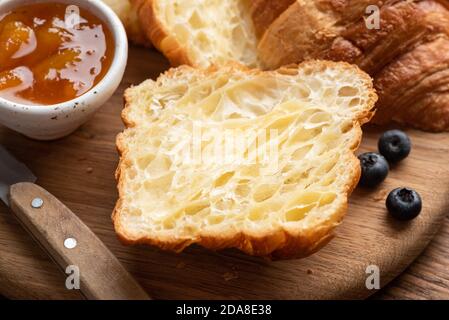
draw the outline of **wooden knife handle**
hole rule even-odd
[[[31,183],[19,183],[12,186],[10,190],[10,201],[12,210],[23,225],[65,272],[68,266],[75,266],[79,269],[80,290],[86,298],[91,299],[123,300],[128,299],[146,300],[150,298],[137,283],[112,253],[101,241],[80,219],[55,197],[41,187]]]

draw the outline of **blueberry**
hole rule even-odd
[[[386,203],[387,208],[390,214],[397,219],[402,221],[411,220],[418,216],[421,211],[422,207],[422,201],[420,196],[415,190],[407,188],[397,188],[390,192],[387,198]]]
[[[387,176],[389,171],[389,167],[388,163],[385,158],[381,155],[373,152],[365,153],[358,156],[361,163],[361,168],[362,172],[361,177],[359,184],[362,186],[373,187],[379,184],[384,181]]]
[[[402,131],[398,130],[390,130],[385,132],[384,132],[379,140],[378,145],[379,152],[390,162],[393,163],[398,162],[406,158],[409,154],[411,150],[411,142],[407,134]]]

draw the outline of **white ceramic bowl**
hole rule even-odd
[[[101,19],[109,28],[113,35],[115,46],[115,55],[109,70],[102,80],[94,87],[83,95],[75,99],[60,104],[41,106],[20,104],[0,97],[0,123],[31,138],[42,140],[51,140],[63,137],[71,133],[88,120],[113,94],[121,82],[127,62],[128,50],[127,36],[122,23],[114,12],[100,0],[0,0],[0,13],[6,12],[19,6],[26,4],[49,2],[55,2],[78,6],[86,9]]]

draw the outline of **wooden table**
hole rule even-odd
[[[372,297],[374,299],[449,299],[449,215],[445,220],[440,231],[433,240],[428,247],[413,264],[408,267],[405,272],[395,279],[386,287]]]
[[[439,233],[422,255],[400,276],[371,298],[376,299],[449,299],[449,218],[446,218]],[[80,166],[74,169],[80,176],[90,174],[89,180],[95,185],[90,186],[86,185],[80,190],[79,183],[82,179],[75,179],[71,187],[64,187],[69,193],[60,193],[61,199],[77,212],[93,210],[94,206],[103,206],[108,208],[113,206],[113,199],[104,198],[104,203],[99,204],[103,198],[93,197],[94,187],[109,187],[113,182],[112,177],[105,182],[100,177],[96,178],[97,172],[101,172],[101,163],[77,153],[73,150],[67,150],[63,141],[57,141],[53,143],[63,149],[65,153],[72,154],[77,158],[70,161]],[[108,103],[103,108],[114,108],[113,112],[103,113],[95,118],[101,120],[101,128],[97,128],[97,137],[92,136],[92,124],[88,124],[76,132],[72,140],[74,144],[79,146],[86,141],[94,141],[111,135],[113,129],[108,126],[116,117],[121,106],[117,103]],[[107,245],[114,246],[116,253],[122,254],[125,249],[116,245],[116,240],[107,236],[110,228],[110,221],[108,217],[102,217],[105,224],[101,227],[95,224],[98,218],[84,214],[85,222],[91,227],[95,225],[94,230],[100,238],[105,241]],[[167,68],[168,64],[160,55],[156,55],[143,49],[133,48],[130,53],[130,61],[143,61],[152,58],[157,72],[161,72]],[[2,129],[0,131],[4,133],[1,143],[9,144],[20,159],[21,147],[14,144],[23,142],[24,138],[17,134]],[[128,78],[133,80],[129,83],[124,81],[119,90],[123,91],[128,86],[141,80],[145,71],[135,66],[128,71]],[[58,182],[45,178],[48,171],[35,172],[42,177],[44,184],[54,193],[58,196],[58,190],[63,186]],[[107,156],[106,151],[112,148],[114,143],[111,139],[107,139],[107,145],[97,145],[95,149],[100,160]],[[35,144],[35,147],[39,146],[51,154],[51,144]],[[43,256],[41,261],[36,262],[34,266],[50,267]],[[74,203],[74,200],[84,196],[85,204]],[[63,166],[56,163],[54,168],[63,174]],[[139,276],[146,276],[138,269],[130,271]],[[20,279],[25,282],[33,280],[30,275],[30,279]],[[52,294],[38,296],[50,298]],[[46,277],[53,278],[53,274],[48,273]],[[22,245],[26,255],[28,248]],[[138,249],[129,249],[137,253]],[[20,297],[20,291],[15,296]],[[35,163],[37,169],[39,163]],[[3,139],[14,139],[8,141]],[[430,164],[432,159],[428,159]]]
[[[441,230],[429,246],[413,264],[401,275],[386,287],[370,298],[376,300],[416,299],[449,299],[449,228],[449,217],[447,217],[443,225]],[[0,295],[0,299],[5,298]]]

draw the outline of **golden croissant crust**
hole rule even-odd
[[[383,124],[393,121],[430,131],[449,131],[449,2],[432,0],[419,1],[327,0],[303,1],[298,0],[286,9],[274,22],[267,26],[258,47],[260,60],[264,67],[271,69],[286,64],[313,58],[318,58],[355,63],[372,76],[379,95],[378,110],[372,122]],[[380,7],[380,29],[367,29],[365,21],[365,8],[372,3]]]

